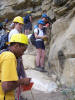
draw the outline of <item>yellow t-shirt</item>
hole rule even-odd
[[[0,86],[0,100],[4,100],[4,96],[5,96],[5,100],[15,100],[14,95],[14,91],[12,91],[5,94],[7,95],[4,95],[4,93],[2,89],[1,82],[8,81],[17,81],[18,80],[17,69],[16,71],[17,63],[16,58],[14,54],[13,53],[9,51],[6,51],[0,54],[0,81],[1,79]]]

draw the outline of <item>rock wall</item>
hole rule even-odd
[[[3,20],[5,18],[11,19],[15,16],[19,15],[23,16],[25,13],[26,9],[28,9],[28,8],[32,10],[34,6],[35,8],[36,4],[37,6],[41,4],[41,0],[15,0],[17,1],[13,0],[0,0],[0,20]]]
[[[50,16],[53,21],[55,21],[52,26],[51,34],[50,31],[48,31],[49,39],[50,37],[49,42],[46,47],[46,55],[45,66],[47,70],[48,70],[50,75],[52,74],[57,76],[56,77],[57,81],[60,81],[61,84],[66,86],[69,87],[75,87],[75,83],[74,85],[75,79],[75,45],[75,0],[59,0],[65,2],[61,5],[54,3],[58,0],[15,0],[0,0],[0,21],[2,21],[6,18],[10,19],[9,20],[13,19],[13,17],[18,15],[23,16],[24,16],[26,10],[31,10],[32,12],[33,20],[34,18],[36,23],[36,18],[40,18],[43,12],[45,12]],[[34,68],[35,66],[35,49],[31,49],[30,51],[31,45],[26,53],[28,53],[27,54],[23,56],[23,62],[25,66],[26,64],[25,68],[29,68],[30,67]],[[30,61],[31,62],[26,62],[29,60],[25,59],[27,60],[24,59],[27,58],[27,56]],[[56,18],[56,22],[55,20]],[[30,54],[31,53],[33,54]]]
[[[56,21],[53,25],[53,30],[52,28],[53,32],[52,30],[53,34],[52,32],[53,35],[52,40],[50,46],[49,58],[48,60],[50,67],[51,67],[54,69],[51,69],[57,73],[55,73],[57,76],[59,80],[60,78],[61,83],[69,87],[70,87],[74,86],[75,88],[75,83],[74,85],[75,79],[74,80],[75,74],[75,66],[74,68],[75,64],[75,27],[74,29],[75,25],[75,18],[71,19],[65,19],[65,20],[61,18],[61,19]],[[54,68],[55,67],[55,70]]]

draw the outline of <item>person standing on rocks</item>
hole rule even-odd
[[[36,53],[37,51],[36,60],[36,68],[35,69],[42,72],[45,72],[44,62],[45,60],[45,50],[44,39],[49,37],[46,36],[48,35],[45,35],[42,29],[43,29],[43,25],[46,23],[42,22],[44,21],[40,19],[39,21],[38,19],[38,28],[35,28],[34,32],[36,40],[36,50],[37,48]]]
[[[10,45],[8,49],[10,50],[6,51],[5,51],[0,54],[0,100],[15,100],[14,91],[16,88],[17,87],[19,87],[21,85],[28,85],[30,84],[30,80],[32,79],[28,78],[19,79],[18,76],[16,68],[17,66],[17,58],[23,55],[24,51],[27,49],[28,43],[28,39],[26,35],[22,34],[16,34],[12,35],[12,36],[9,43],[10,43]]]
[[[44,23],[43,29],[44,33],[48,35],[48,37],[50,37],[47,42],[50,42],[51,38],[51,31],[53,22],[49,16],[48,17],[46,13],[43,13],[42,16],[42,20],[43,20],[45,24]]]
[[[14,27],[10,32],[9,35],[9,43],[13,34],[17,34],[21,33],[23,27],[24,21],[22,17],[18,16],[13,19]],[[17,71],[19,79],[21,78],[25,78],[26,76],[24,69],[24,67],[22,61],[22,57],[19,57],[17,60]],[[16,94],[17,92],[16,96],[19,92],[20,95],[21,91],[20,87],[15,90],[17,90]]]
[[[11,37],[13,34],[17,34],[21,33],[24,22],[23,18],[19,16],[18,16],[14,18],[13,21],[14,25],[14,29],[11,30],[9,34],[9,43],[11,38]],[[22,58],[18,58],[17,63],[18,61],[18,63],[17,67],[18,65],[17,69],[19,78],[22,76],[24,79],[25,75],[24,68],[22,62]]]
[[[51,26],[53,22],[49,16],[46,16],[48,15],[44,13],[43,15],[42,13],[42,19],[44,22],[45,23],[45,27],[50,27]]]
[[[24,16],[24,21],[23,32],[27,35],[29,35],[31,30],[32,30],[32,18],[31,11],[27,11],[25,17]]]
[[[23,18],[19,16],[18,16],[13,19],[14,27],[10,32],[9,35],[9,42],[10,40],[12,35],[15,34],[19,34],[22,30],[22,29],[24,22]]]

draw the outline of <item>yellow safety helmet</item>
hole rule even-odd
[[[19,24],[24,24],[24,19],[22,17],[18,16],[14,18],[13,21],[14,22],[21,23]]]
[[[33,11],[26,11],[26,13],[31,13]]]
[[[10,44],[11,43],[15,42],[24,44],[28,45],[28,37],[22,33],[18,33],[20,34],[13,34],[10,40]]]

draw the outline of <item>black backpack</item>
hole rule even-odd
[[[53,21],[52,20],[49,16],[47,17],[48,21],[49,24],[53,24]]]
[[[33,32],[30,38],[30,40],[33,46],[36,46],[36,39],[34,33],[35,32]],[[39,28],[38,30],[38,35],[39,33]]]
[[[0,43],[0,50],[5,49],[9,46],[5,43],[8,42],[8,35],[10,34],[6,33],[5,34],[1,36]]]

